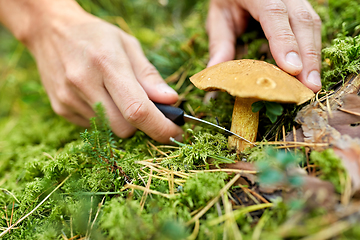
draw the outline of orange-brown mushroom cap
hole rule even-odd
[[[189,78],[191,82],[200,89],[208,91],[217,90],[225,91],[234,96],[242,98],[251,98],[259,100],[263,100],[272,102],[289,103],[295,103],[299,105],[314,97],[314,93],[295,78],[277,67],[264,61],[245,59],[240,60],[235,60],[221,63],[205,69]]]

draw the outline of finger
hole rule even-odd
[[[85,118],[84,117],[69,109],[68,106],[63,105],[63,104],[56,100],[52,100],[51,103],[53,109],[56,114],[63,117],[69,121],[77,125],[81,126],[86,127],[90,126],[89,119]]]
[[[101,62],[98,61],[100,57],[93,56],[90,54],[94,59],[93,60],[96,64],[91,68],[85,68],[88,70],[84,72],[84,68],[74,67],[79,65],[74,64],[70,65],[69,69],[67,69],[66,74],[68,84],[68,88],[72,88],[76,95],[84,101],[86,105],[92,109],[95,105],[95,104],[100,102],[103,106],[106,112],[106,115],[109,119],[110,125],[113,132],[118,136],[122,138],[126,138],[131,136],[135,133],[137,129],[125,120],[121,113],[105,88],[103,83],[102,76],[103,72],[99,71],[99,66]],[[82,110],[78,104],[76,108],[80,112],[88,117],[88,113],[83,112],[85,108],[84,106]],[[72,106],[72,109],[75,109],[75,106]]]
[[[319,66],[321,66],[321,59],[322,41],[321,28],[322,24],[321,19],[319,16],[312,7],[310,3],[306,0],[304,2],[308,9],[312,15],[314,23],[314,31],[315,43],[318,54],[319,60]]]
[[[127,121],[125,119],[109,94],[104,88],[99,88],[96,94],[94,94],[91,98],[92,105],[94,106],[95,103],[101,102],[104,107],[106,111],[106,115],[108,116],[112,131],[118,136],[122,138],[126,138],[130,137],[138,130]]]
[[[287,72],[293,75],[298,75],[301,71],[303,67],[300,55],[298,44],[290,26],[288,10],[285,4],[280,0],[265,1],[257,0],[255,1],[245,1],[245,7],[257,21],[259,21],[267,39],[268,39],[271,52],[278,66]]]
[[[80,91],[70,84],[65,84],[68,86],[66,87],[60,87],[55,91],[56,97],[58,100],[62,105],[78,115],[82,116],[84,119],[88,119],[89,120],[90,118],[95,116],[95,113],[91,106],[84,100],[84,97],[81,97],[82,95]]]
[[[162,78],[159,73],[154,66],[150,63],[146,57],[143,52],[140,44],[135,38],[127,36],[123,36],[123,44],[131,65],[134,71],[135,76],[138,81],[145,91],[150,99],[156,102],[166,104],[171,104],[175,103],[178,99],[178,95],[176,91],[166,84],[166,83]]]
[[[301,73],[297,76],[300,81],[306,86],[316,92],[321,88],[320,72],[319,57],[320,52],[316,46],[316,42],[314,30],[314,21],[312,13],[311,13],[303,0],[283,0],[288,8],[290,23],[295,36],[299,40],[298,43],[301,57],[303,65],[303,69]]]
[[[130,61],[123,57],[119,59],[118,56],[126,56],[124,51],[120,48],[110,53],[106,53],[106,58],[111,60],[111,64],[104,65],[104,83],[107,90],[126,121],[137,128],[143,131],[156,141],[168,143],[170,137],[181,138],[182,130],[163,115],[149,99],[145,91],[139,83],[134,74]],[[104,56],[98,56],[103,60]]]
[[[79,115],[74,112],[71,112],[73,113],[66,118],[66,119],[71,122],[79,126],[84,127],[88,127],[90,126],[90,122],[89,119],[82,117],[84,116]]]
[[[234,6],[228,6],[224,4],[217,0],[212,0],[210,3],[207,19],[206,26],[209,39],[209,47],[210,59],[208,63],[207,67],[209,67],[222,62],[234,59],[235,55],[235,49],[236,37],[243,33],[247,24],[248,15],[245,11],[238,7],[234,10]]]

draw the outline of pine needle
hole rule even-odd
[[[146,185],[146,187],[147,191],[144,191],[143,195],[140,202],[141,210],[143,210],[146,200],[150,187],[152,178],[152,169],[150,169],[150,172],[148,181]]]
[[[145,187],[140,186],[132,184],[126,184],[122,190],[131,189],[135,190],[148,191],[149,193],[159,195],[169,199],[174,197],[178,194],[166,194],[153,190],[148,189]]]

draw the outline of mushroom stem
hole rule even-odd
[[[232,120],[231,131],[243,137],[251,142],[255,142],[257,134],[259,119],[259,112],[254,113],[252,110],[251,104],[259,100],[253,99],[236,97],[233,111]],[[230,136],[228,140],[229,148],[231,149],[235,149],[238,154],[252,145],[234,136]]]

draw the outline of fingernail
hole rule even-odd
[[[159,91],[160,91],[167,94],[173,94],[178,95],[178,93],[168,85],[166,83],[162,83],[158,85],[158,87]]]
[[[308,82],[313,84],[317,86],[321,86],[321,80],[320,73],[318,71],[314,70],[315,71],[310,72],[307,79]]]
[[[300,68],[302,67],[302,63],[300,58],[298,54],[294,52],[290,52],[286,55],[286,59],[285,59],[288,64],[295,66],[295,67]]]

